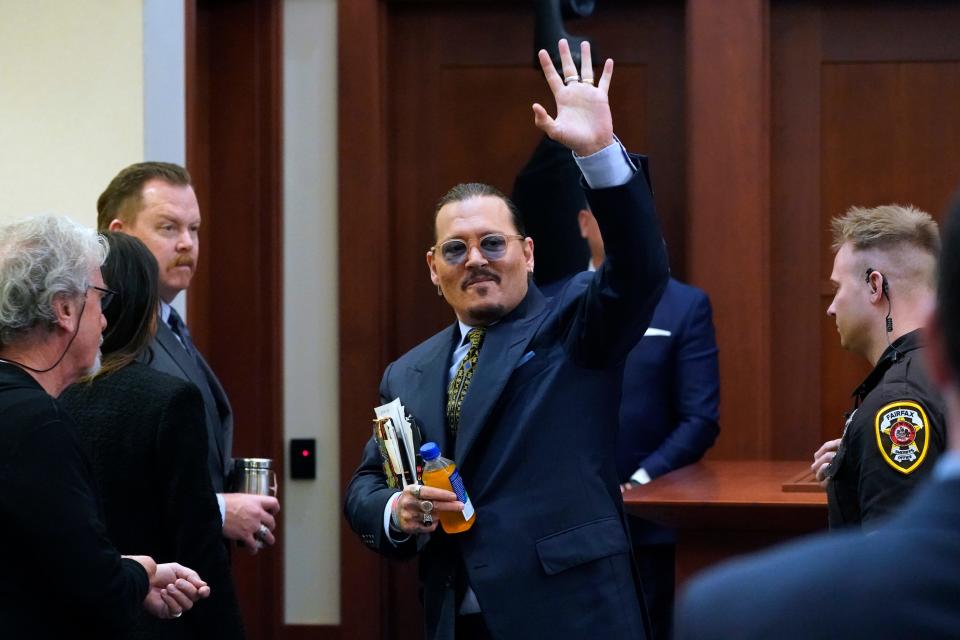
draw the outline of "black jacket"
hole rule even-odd
[[[927,476],[946,446],[945,409],[942,400],[929,381],[923,368],[920,330],[916,330],[900,337],[884,352],[874,369],[854,392],[854,409],[848,417],[841,444],[829,470],[828,502],[830,528],[864,524],[873,529],[877,520],[900,508],[919,481]]]
[[[156,371],[141,363],[134,363],[92,382],[73,385],[62,394],[61,403],[77,423],[79,433],[90,453],[93,471],[102,491],[108,536],[125,552],[150,555],[158,562],[178,562],[197,571],[210,586],[212,593],[177,620],[159,620],[143,614],[130,638],[242,638],[243,631],[226,549],[222,536],[219,510],[207,468],[207,442],[202,399],[195,385]]]
[[[73,422],[34,379],[18,367],[0,361],[0,522],[0,548],[4,549],[3,576],[0,580],[0,635],[8,640],[94,637],[98,638],[125,637],[125,629],[140,613],[148,588],[147,573],[134,561],[122,558],[106,536],[100,502],[90,465],[77,438]]]

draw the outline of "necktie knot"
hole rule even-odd
[[[189,331],[184,323],[175,309],[171,308],[170,313],[168,317],[167,322],[171,330],[177,337],[184,348],[190,355],[194,355],[195,351]]]
[[[467,339],[470,343],[472,348],[479,348],[482,343],[486,331],[486,327],[478,327],[470,330],[467,335]]]

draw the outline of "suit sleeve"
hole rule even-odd
[[[206,600],[198,603],[182,623],[196,630],[199,636],[237,639],[244,636],[243,628],[222,531],[219,509],[207,467],[207,440],[202,396],[193,384],[178,384],[163,408],[157,429],[157,457],[172,471],[164,478],[163,497],[163,521],[167,529],[164,535],[175,544],[175,556],[157,561],[176,561],[197,571],[211,587],[211,596]]]
[[[3,466],[4,489],[0,494],[0,512],[15,515],[13,525],[36,552],[37,579],[50,588],[36,597],[68,598],[70,606],[87,612],[105,626],[118,629],[127,626],[139,615],[149,587],[146,573],[138,563],[122,558],[107,538],[89,468],[76,437],[72,421],[62,415],[37,427],[21,441],[19,448]]]
[[[719,398],[719,382],[718,351],[709,300],[705,295],[699,294],[693,304],[681,330],[676,349],[673,386],[674,394],[673,402],[678,416],[677,425],[657,449],[639,464],[653,478],[698,461],[713,444],[718,434]]]
[[[573,320],[568,326],[564,343],[574,362],[588,368],[604,368],[623,361],[645,331],[668,280],[669,268],[649,183],[646,158],[635,158],[641,167],[626,185],[601,189],[585,188],[587,197],[605,242],[606,259],[580,298]]]
[[[394,545],[387,537],[383,526],[384,510],[390,498],[397,490],[387,485],[379,449],[375,440],[371,435],[363,450],[360,464],[354,472],[346,491],[344,506],[344,514],[351,527],[366,546],[385,555],[397,558],[409,558],[416,554],[416,537],[412,536],[407,541]],[[388,381],[394,364],[390,364],[385,372],[381,383],[380,394],[381,404],[396,396],[390,393]]]

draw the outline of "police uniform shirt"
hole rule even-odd
[[[912,489],[933,470],[936,460],[946,448],[944,403],[929,381],[923,367],[920,330],[916,330],[900,337],[886,349],[875,367],[854,393],[854,410],[848,415],[841,443],[829,470],[828,502],[830,528],[863,524],[871,529],[881,518],[894,512],[904,503]]]

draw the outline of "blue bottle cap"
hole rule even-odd
[[[420,453],[423,459],[426,461],[434,460],[440,456],[440,450],[437,444],[433,442],[426,442],[420,448]]]

